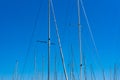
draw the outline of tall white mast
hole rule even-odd
[[[80,53],[80,80],[82,80],[82,47],[81,34],[81,28],[80,24],[81,26],[80,21],[80,1],[78,0],[77,5],[78,3],[78,37],[79,41]]]
[[[48,80],[50,80],[50,0],[48,0]]]

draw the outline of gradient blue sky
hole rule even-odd
[[[38,72],[41,72],[41,60],[42,54],[43,54],[45,61],[44,60],[45,68],[45,73],[46,75],[47,67],[47,46],[46,44],[36,43],[36,40],[43,40],[47,41],[47,0],[0,0],[0,75],[3,76],[13,75],[13,73],[15,66],[16,60],[20,61],[19,62],[19,68],[18,73],[21,74],[27,50],[32,33],[38,11],[40,8],[40,10],[36,26],[35,35],[32,41],[32,45],[30,49],[27,61],[25,68],[24,74],[33,74],[34,68],[34,52],[36,52],[37,56],[37,68]],[[107,75],[111,65],[113,70],[113,66],[115,62],[119,67],[120,62],[119,59],[120,53],[119,55],[120,49],[120,4],[119,6],[120,1],[118,0],[83,0],[83,1],[86,11],[91,27],[96,44],[99,54],[99,59]],[[71,53],[70,48],[71,44],[72,44],[75,57],[76,66],[77,70],[75,70],[75,72],[79,72],[79,55],[78,34],[78,30],[77,23],[78,25],[77,19],[78,21],[77,14],[77,0],[53,0],[54,7],[60,35],[62,45],[66,64],[67,68],[67,72],[69,73],[68,63],[70,63],[70,57]],[[98,73],[99,74],[101,75],[101,68],[99,67],[97,55],[96,55],[94,47],[89,33],[83,12],[81,12],[81,16],[82,36],[82,45],[83,53],[85,56],[88,67],[87,69],[88,73],[90,72],[89,67],[91,63],[97,76]],[[55,46],[51,46],[51,73],[53,73],[54,69],[54,54],[57,53],[58,60],[57,61],[59,65],[57,65],[58,71],[59,73],[63,73],[63,72],[59,51],[56,34],[55,31],[55,27],[53,21],[53,17],[51,13],[51,42],[57,43],[56,44]]]

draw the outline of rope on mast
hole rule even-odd
[[[59,34],[58,30],[58,26],[56,20],[55,13],[54,12],[54,8],[52,0],[50,0],[51,2],[50,1],[51,4],[52,12],[54,19],[54,20],[56,31],[57,36],[58,40],[59,47],[60,49],[60,53],[62,61],[64,71],[65,79],[68,80],[68,77],[65,64],[64,59],[63,50],[62,52],[62,47]]]

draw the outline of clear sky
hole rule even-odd
[[[38,40],[47,41],[47,33],[48,27],[47,29],[48,23],[48,10],[47,0],[0,0],[0,77],[9,76],[9,77],[13,76],[14,71],[16,62],[17,59],[18,61],[18,74],[30,75],[34,74],[34,53],[36,53],[37,59],[36,61],[37,65],[37,70],[41,75],[42,67],[42,56],[44,56],[44,71],[45,77],[47,74],[47,44],[37,43],[36,41]],[[82,37],[82,49],[86,60],[87,70],[88,76],[90,72],[90,64],[92,64],[96,76],[100,76],[102,75],[102,71],[98,61],[98,59],[101,63],[103,68],[104,68],[106,76],[108,76],[109,75],[110,67],[112,68],[112,73],[115,62],[119,68],[120,64],[119,55],[120,49],[120,4],[119,6],[120,1],[118,0],[83,0],[83,2],[89,21],[96,45],[98,50],[99,56],[96,54],[85,19],[82,9],[81,11],[81,15]],[[53,0],[54,8],[60,36],[66,65],[67,71],[69,75],[70,69],[68,65],[70,63],[71,57],[71,44],[73,47],[73,49],[75,61],[75,74],[79,73],[79,63],[80,63],[78,39],[78,30],[77,23],[78,25],[77,8],[77,0]],[[51,48],[51,72],[53,76],[54,70],[54,55],[56,52],[57,56],[57,68],[58,74],[64,73],[63,72],[63,70],[60,55],[55,28],[53,20],[53,16],[51,13],[51,42],[53,42],[57,45],[52,45]],[[33,29],[36,26],[33,38],[31,44],[25,67],[23,66],[25,62],[26,55],[29,47],[30,39],[31,38]],[[22,72],[23,68],[25,69],[23,73]]]

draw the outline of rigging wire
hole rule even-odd
[[[36,30],[39,17],[39,13],[41,12],[42,5],[41,5],[38,10],[37,15],[36,15],[34,24],[33,29],[29,42],[26,54],[25,55],[24,63],[23,64],[23,68],[21,74],[21,76],[24,72],[25,68],[28,58],[31,46],[32,46],[32,42],[35,35],[35,30]],[[20,80],[22,79],[22,75],[20,78]]]
[[[98,58],[96,59],[98,59],[98,63],[103,70],[103,67],[100,60],[99,61],[99,56],[98,49],[97,49],[95,41],[93,35],[90,24],[89,23],[88,16],[87,18],[86,12],[84,7],[83,2],[84,1],[80,0],[81,2],[81,6],[83,10],[84,15],[86,20],[89,31],[93,44],[94,47]]]
[[[98,50],[95,43],[93,35],[90,24],[89,23],[88,16],[87,18],[86,12],[84,7],[83,2],[84,1],[80,0],[81,2],[81,6],[83,10],[84,15],[87,23],[89,32],[93,43],[93,45],[95,49],[97,57],[96,59],[98,60],[98,63],[100,67],[102,70],[103,75],[103,79],[105,80],[105,74],[104,69],[101,62],[99,58],[99,55]]]
[[[71,15],[69,15],[68,13],[71,13],[71,10],[76,10],[74,9],[75,7],[74,7],[74,2],[72,2],[73,0],[69,0],[67,4],[67,7],[66,7],[66,14],[65,14],[65,19],[68,19],[68,20],[65,20],[65,22],[66,23],[65,26],[73,26],[74,24],[70,22],[74,22],[72,21],[74,19],[75,16],[71,16]],[[71,6],[70,3],[72,3]],[[69,5],[68,4],[69,4]],[[73,12],[73,11],[72,12]]]
[[[60,50],[61,57],[63,66],[65,76],[66,80],[68,80],[68,76],[66,70],[65,62],[64,61],[64,57],[62,49],[62,47],[59,34],[58,31],[58,26],[56,20],[54,9],[53,3],[52,0],[51,0],[51,4],[52,12],[54,19],[55,26],[56,30],[57,38],[58,38],[58,42]]]

